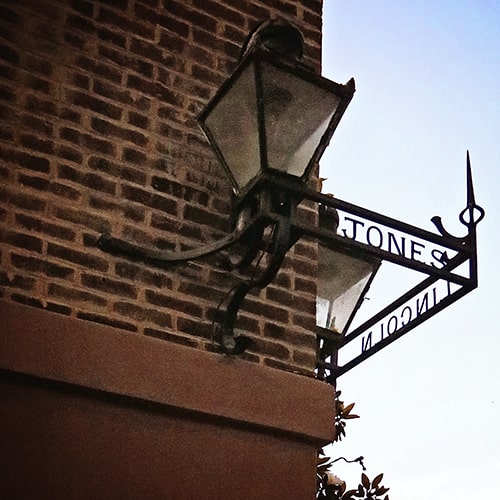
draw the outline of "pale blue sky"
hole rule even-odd
[[[335,456],[364,457],[370,477],[382,472],[392,500],[469,500],[477,498],[498,498],[498,478],[500,474],[500,320],[498,252],[500,245],[500,1],[433,0],[415,1],[324,0],[324,36],[323,75],[342,83],[355,76],[357,91],[321,163],[321,175],[328,178],[325,189],[338,197],[433,231],[431,216],[441,215],[448,231],[461,236],[466,230],[458,221],[458,214],[465,206],[465,151],[470,149],[477,202],[486,209],[486,218],[479,226],[479,288],[339,379],[339,386],[347,403],[355,400],[361,419],[349,422],[345,441],[329,450]],[[362,470],[356,465],[336,467],[338,474],[353,484]],[[371,292],[381,294],[396,287],[397,274],[390,275]]]

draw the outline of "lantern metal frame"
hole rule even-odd
[[[222,85],[198,117],[200,125],[232,184],[235,192],[241,196],[252,187],[252,181],[245,187],[240,187],[224,154],[220,148],[212,131],[206,123],[207,119],[247,69],[252,68],[256,95],[256,103],[259,144],[259,174],[271,172],[275,175],[289,175],[273,168],[268,161],[268,147],[266,131],[266,111],[264,105],[264,90],[262,73],[264,64],[268,64],[291,76],[313,85],[317,88],[325,90],[339,98],[339,102],[313,154],[309,160],[300,179],[305,180],[309,179],[317,165],[319,159],[325,150],[353,96],[355,91],[355,82],[352,77],[346,84],[336,83],[317,74],[309,67],[297,61],[289,59],[262,47],[257,46],[246,55],[229,78]]]

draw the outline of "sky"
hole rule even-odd
[[[479,287],[338,379],[338,386],[346,403],[356,402],[355,410],[362,418],[349,421],[343,441],[327,449],[331,456],[353,458],[363,455],[370,478],[382,472],[392,500],[497,498],[500,473],[500,320],[498,251],[500,244],[500,8],[499,0],[427,0],[413,1],[324,0],[323,75],[342,84],[354,76],[357,90],[320,164],[320,175],[327,178],[322,189],[339,198],[435,232],[430,217],[440,215],[447,230],[458,237],[467,233],[457,216],[466,205],[466,150],[470,150],[476,200],[486,211],[486,217],[478,226]],[[388,270],[376,277],[370,293],[373,300],[399,292],[404,275]],[[336,463],[335,472],[355,488],[362,470],[357,464]]]

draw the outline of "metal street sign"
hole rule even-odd
[[[339,224],[336,234],[329,234],[324,230],[302,228],[309,234],[317,238],[329,247],[350,252],[354,249],[359,252],[425,274],[424,279],[353,330],[347,324],[343,332],[336,332],[318,327],[318,352],[317,367],[318,375],[332,383],[339,377],[462,297],[477,287],[477,256],[476,227],[486,213],[475,201],[469,154],[467,152],[467,206],[458,216],[468,231],[464,237],[456,237],[446,231],[439,217],[432,217],[437,233],[424,230],[334,198],[324,197],[315,201],[333,207],[339,212]],[[352,357],[342,365],[338,365],[338,355],[356,340],[359,344]]]

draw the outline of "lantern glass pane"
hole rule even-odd
[[[267,153],[267,167],[276,170],[299,177],[303,175],[323,137],[341,100],[339,96],[308,81],[280,69],[266,62],[262,62],[262,71],[263,106]]]
[[[235,79],[205,119],[205,124],[213,138],[212,142],[216,143],[225,165],[230,172],[238,188],[244,187],[260,170],[260,159],[259,136],[257,104],[254,71],[253,65],[248,65]]]
[[[378,269],[378,263],[347,255],[327,248],[320,245],[318,260],[318,281],[316,322],[318,326],[342,333],[356,308],[359,300],[367,290],[367,286],[372,275]]]

